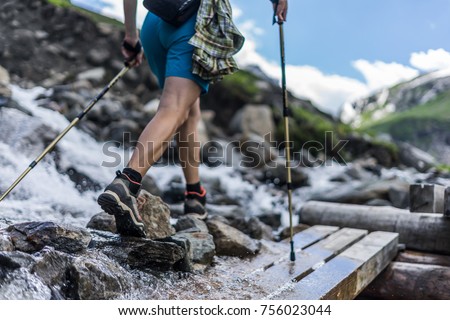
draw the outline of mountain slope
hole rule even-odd
[[[353,113],[352,125],[362,131],[367,132],[373,135],[388,134],[396,141],[408,142],[428,152],[444,163],[450,163],[450,106],[450,70],[443,70],[421,76],[415,79],[381,91],[367,98],[356,101],[346,108],[347,115]]]

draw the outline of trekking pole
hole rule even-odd
[[[130,69],[130,64],[126,63],[122,70],[110,81],[108,85],[104,87],[102,91],[94,98],[90,102],[84,110],[62,131],[50,144],[28,167],[14,182],[6,191],[0,198],[0,202],[4,200],[6,197],[22,180],[45,156],[46,154],[50,152],[63,137],[85,116],[104,95],[108,92],[110,88],[114,86],[121,77]]]
[[[288,107],[288,98],[286,84],[285,50],[283,22],[279,21],[275,18],[278,4],[278,0],[271,0],[275,5],[274,9],[274,13],[273,24],[277,23],[279,26],[280,52],[281,60],[282,82],[283,106],[284,127],[285,131],[285,141],[286,145],[285,149],[286,155],[287,182],[288,200],[288,205],[290,228],[290,248],[291,246],[290,258],[291,262],[296,260],[294,248],[293,233],[292,187],[291,162],[291,156],[290,151],[291,145],[290,141],[289,124],[290,109]]]

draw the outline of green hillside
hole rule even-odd
[[[447,130],[450,125],[450,91],[446,91],[438,96],[433,100],[405,111],[392,113],[377,121],[369,122],[367,115],[363,124],[358,130],[369,132],[371,134],[388,133],[397,139],[407,141],[412,137],[421,138],[426,143],[430,139],[424,134],[437,130]]]

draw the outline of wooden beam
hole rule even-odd
[[[385,299],[396,300],[405,299],[409,300],[418,299],[425,300],[450,299],[450,267],[401,262],[392,262],[385,271],[378,276],[376,280],[372,283],[362,292],[361,297],[375,299]]]
[[[444,198],[444,217],[449,218],[450,218],[450,187],[448,187],[445,189]]]
[[[440,185],[430,184],[410,184],[410,212],[431,213],[444,213],[444,197],[445,187]]]
[[[443,266],[450,267],[450,256],[445,255],[441,255],[415,251],[407,250],[404,252],[400,252],[395,259],[396,262],[403,262],[420,264],[433,265]]]
[[[399,242],[405,244],[408,249],[445,254],[450,254],[450,219],[446,219],[441,215],[421,213],[413,214],[406,210],[397,209],[389,207],[376,207],[357,205],[330,203],[313,201],[308,201],[302,208],[300,214],[300,218],[303,222],[311,225],[318,224],[322,224],[362,229],[373,231],[379,230],[399,233]]]
[[[276,297],[278,299],[313,300],[326,299],[353,299],[387,266],[397,253],[398,238],[398,234],[386,232],[374,232],[355,244],[345,251],[293,285],[287,290]]]
[[[261,293],[270,292],[269,297],[271,298],[276,296],[278,291],[282,291],[283,287],[287,286],[294,281],[301,279],[310,273],[314,271],[314,268],[321,264],[325,263],[367,235],[367,230],[344,228],[332,234],[328,237],[298,253],[295,263],[287,259],[275,264],[267,269],[252,273],[244,279],[249,285],[262,287]],[[253,299],[263,298],[265,296],[254,296]],[[274,291],[275,287],[278,290]]]

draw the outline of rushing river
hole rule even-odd
[[[48,221],[65,222],[74,225],[84,227],[91,217],[100,211],[96,199],[100,191],[88,190],[81,192],[69,177],[60,173],[71,168],[95,181],[102,187],[110,182],[116,170],[122,168],[129,155],[129,151],[118,147],[113,150],[120,155],[120,163],[115,167],[103,165],[112,159],[104,151],[104,143],[97,141],[86,133],[74,127],[58,145],[58,152],[49,154],[28,175],[6,199],[0,203],[0,227],[12,223],[31,221]],[[39,135],[44,134],[54,137],[54,133],[62,131],[70,122],[60,113],[39,106],[35,98],[44,92],[43,87],[26,90],[12,85],[13,97],[32,117],[18,110],[10,108],[0,108],[0,192],[5,191],[9,186],[46,147]],[[235,286],[249,285],[248,291],[264,297],[265,292],[258,292],[257,286],[250,284],[242,284],[241,277],[251,270],[245,270],[245,263],[236,258],[216,258],[215,267],[202,274],[159,273],[132,271],[127,275],[133,281],[138,283],[136,290],[129,294],[125,294],[122,298],[145,299],[169,299],[174,298],[197,299],[246,298],[233,296]],[[234,166],[224,166],[213,168],[201,165],[201,175],[206,184],[219,183],[221,192],[238,204],[244,212],[257,215],[262,212],[282,212],[282,225],[287,226],[288,220],[286,193],[270,184],[255,185],[242,177],[241,171]],[[331,182],[330,178],[345,171],[347,167],[334,163],[330,163],[326,166],[304,169],[310,179],[310,186],[298,189],[293,193],[293,201],[296,211],[311,195],[332,190],[341,186],[340,182]],[[21,269],[8,276],[14,278],[0,289],[0,298],[33,299],[50,299],[50,291],[34,277]],[[174,165],[153,167],[149,173],[161,190],[166,190],[173,179],[181,177],[181,169]],[[382,177],[398,177],[410,183],[425,176],[411,170],[382,169]],[[241,265],[238,269],[231,267]]]

